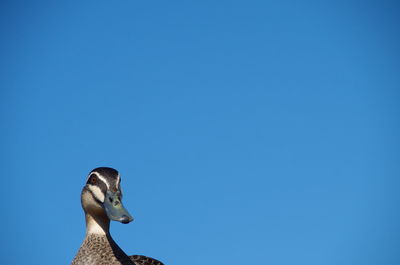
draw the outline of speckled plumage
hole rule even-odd
[[[89,265],[93,264],[100,265],[131,265],[135,264],[130,259],[118,246],[110,236],[105,235],[89,234],[85,238],[83,243],[72,263],[72,265]]]
[[[134,263],[136,265],[164,265],[163,263],[155,259],[140,255],[133,255],[129,257]]]
[[[99,265],[164,265],[160,261],[141,255],[137,255],[127,256],[111,237],[112,236],[90,234],[86,237],[78,253],[74,259],[71,265],[90,265],[94,264]]]
[[[104,187],[110,187],[112,183],[120,191],[119,182],[119,174],[116,170],[108,168],[97,168],[90,173],[87,184],[83,189],[81,198],[83,208],[85,212],[86,222],[86,236],[77,254],[70,265],[164,265],[160,261],[141,255],[136,255],[128,256],[115,242],[110,235],[109,230],[110,220],[101,205],[102,203],[99,197],[104,198],[104,194],[100,194],[100,192],[105,192]],[[91,180],[93,172],[96,174],[95,181]],[[102,185],[103,189],[96,189],[92,186],[98,186]],[[108,183],[100,183],[105,181]]]

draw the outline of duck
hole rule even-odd
[[[73,260],[71,265],[165,265],[156,259],[141,255],[127,255],[117,244],[113,239],[110,233],[110,221],[117,221],[126,224],[130,223],[134,219],[125,208],[122,203],[121,178],[119,173],[116,169],[108,167],[99,167],[94,169],[89,173],[86,183],[81,192],[81,204],[85,214],[86,228],[86,232],[85,237],[81,246]]]

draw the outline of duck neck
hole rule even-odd
[[[86,213],[85,217],[86,221],[86,234],[87,236],[92,234],[108,236],[111,234],[109,234],[110,220],[105,216],[100,216],[96,215],[94,216],[87,213]]]

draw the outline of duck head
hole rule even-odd
[[[121,179],[118,171],[112,168],[104,167],[100,167],[91,171],[87,179],[86,185],[83,188],[81,196],[81,203],[86,215],[86,219],[89,226],[89,221],[92,220],[96,221],[99,225],[103,224],[102,226],[106,225],[108,231],[109,221],[111,220],[118,221],[125,224],[133,221],[133,217],[129,213],[124,207],[122,203],[122,192],[120,186]]]

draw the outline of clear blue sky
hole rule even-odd
[[[121,171],[124,203],[136,220],[128,225],[112,223],[113,237],[128,254],[144,254],[160,259],[167,265],[243,264],[300,265],[400,265],[400,178],[400,106],[400,32],[399,5],[394,1],[123,1],[2,1],[0,11],[1,42],[0,57],[1,178],[2,186],[1,226],[1,264],[69,264],[83,240],[85,229],[79,194],[89,171],[97,166],[111,166]]]

